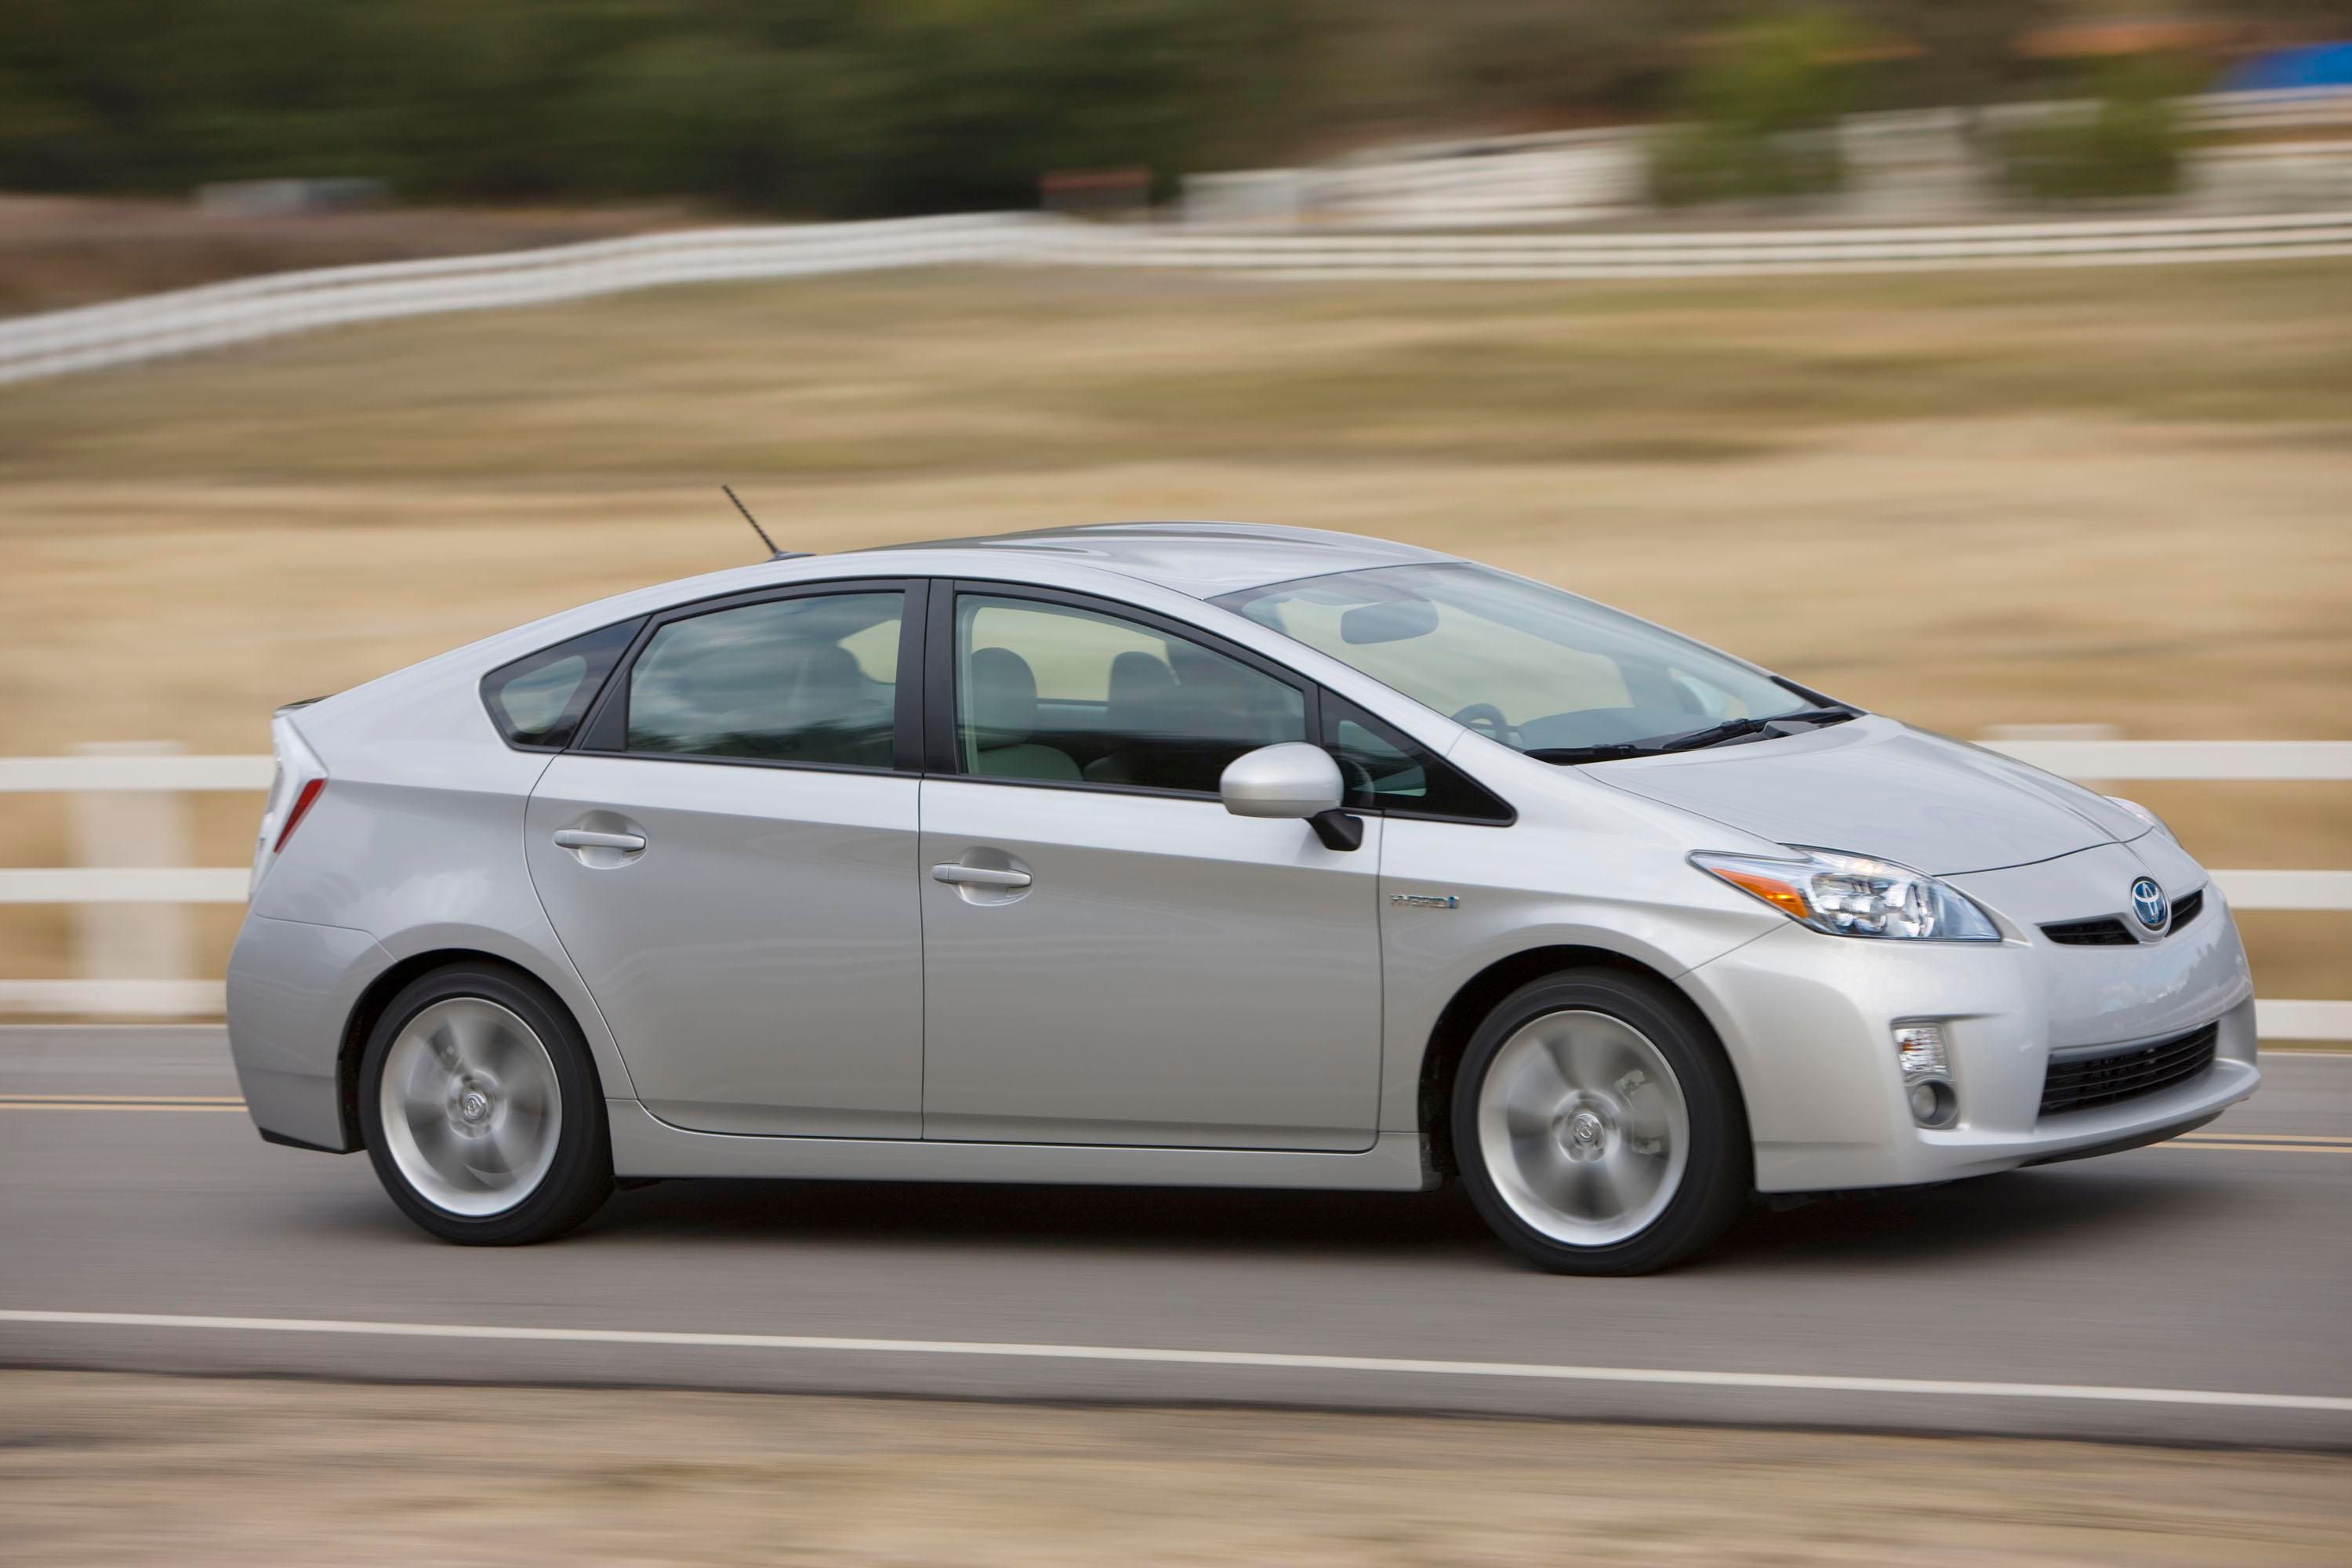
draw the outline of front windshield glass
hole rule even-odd
[[[1436,710],[1526,752],[1572,752],[1636,746],[1724,723],[1814,710],[1819,705],[1746,666],[1612,609],[1555,589],[1465,563],[1375,567],[1228,594],[1215,602],[1342,662]]]

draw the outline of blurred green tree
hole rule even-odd
[[[1145,164],[1168,175],[1208,155],[1275,102],[1286,0],[585,0],[559,6],[529,0],[10,0],[10,26],[0,29],[0,183],[21,188],[174,191],[204,180],[331,174],[374,175],[405,195],[483,199],[646,194],[703,195],[749,208],[869,213],[1027,204],[1045,169]]]
[[[2012,189],[2030,198],[2051,203],[2158,197],[2178,190],[2183,174],[2182,134],[2172,100],[2194,76],[2181,64],[2157,59],[2128,59],[2109,64],[2095,78],[2095,105],[2088,113],[2068,112],[2010,132],[2000,142],[2003,175]]]
[[[1822,189],[1839,175],[1816,131],[1841,107],[1980,102],[2048,89],[2013,48],[2024,30],[2082,13],[2090,0],[1844,0],[1790,5],[1748,0],[8,0],[0,34],[0,187],[177,193],[205,180],[348,174],[381,178],[404,197],[470,200],[689,197],[750,211],[843,216],[1026,205],[1047,170],[1143,164],[1165,185],[1181,172],[1315,156],[1384,136],[1591,121],[1667,110],[1706,128],[1661,150],[1660,190],[1680,200]],[[2299,36],[2352,27],[2342,0],[2201,0],[2211,15],[2275,21]]]
[[[1833,191],[1843,184],[1843,168],[1835,123],[1848,104],[1849,59],[1859,52],[1855,33],[1843,14],[1823,7],[1785,13],[1748,26],[1715,43],[1690,76],[1685,89],[1685,120],[1653,139],[1650,172],[1652,194],[1664,205],[1682,205],[1712,201],[1784,199]]]

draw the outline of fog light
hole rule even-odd
[[[1895,1026],[1893,1032],[1902,1070],[1906,1079],[1926,1077],[1948,1077],[1949,1068],[1946,1041],[1941,1025],[1935,1023],[1911,1023]]]
[[[1957,1093],[1950,1080],[1948,1049],[1942,1025],[1936,1022],[1911,1022],[1895,1025],[1893,1033],[1909,1109],[1917,1125],[1937,1129],[1952,1125],[1958,1119]]]
[[[1909,1105],[1916,1121],[1923,1127],[1938,1128],[1949,1126],[1958,1119],[1957,1096],[1950,1083],[1937,1079],[1926,1079],[1912,1085],[1908,1091]]]

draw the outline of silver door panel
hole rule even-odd
[[[927,1017],[924,1125],[927,1139],[1194,1147],[1362,1150],[1372,1144],[1379,1094],[1381,982],[1376,893],[1381,822],[1368,818],[1365,845],[1352,854],[1325,850],[1303,821],[1236,818],[1213,800],[931,779],[923,787],[922,882]],[[1028,882],[940,880],[954,867],[1025,874]]]
[[[654,1114],[678,1126],[732,1132],[910,1139],[920,1136],[922,1013],[916,825],[918,781],[900,775],[573,754],[555,759],[526,810],[526,858],[551,919],[613,1030],[641,1099]]]

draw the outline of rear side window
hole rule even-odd
[[[904,594],[894,590],[803,596],[751,604],[671,622],[658,628],[630,668],[627,691],[626,747],[631,752],[881,768],[892,766],[895,750],[895,702]]]
[[[604,627],[520,658],[489,672],[481,684],[482,697],[491,718],[509,745],[533,749],[560,749],[569,744],[602,685],[643,625],[643,617]]]

